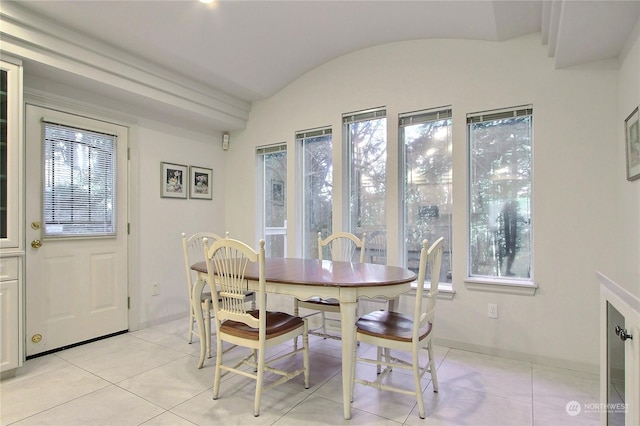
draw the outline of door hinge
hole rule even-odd
[[[127,234],[130,235],[130,223],[127,223]]]
[[[130,310],[130,297],[127,297],[128,310],[129,308]]]
[[[127,148],[127,160],[130,160],[130,148]]]

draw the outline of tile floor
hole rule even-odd
[[[311,388],[305,391],[301,376],[263,394],[260,417],[252,416],[254,384],[252,380],[236,375],[226,375],[221,385],[221,398],[212,401],[213,359],[207,360],[203,369],[195,369],[200,343],[186,344],[186,320],[179,320],[118,336],[27,361],[14,377],[0,382],[0,425],[54,425],[58,426],[91,425],[301,425],[325,424],[384,425],[599,425],[599,413],[584,409],[576,416],[568,415],[567,406],[572,400],[584,407],[598,402],[599,379],[594,375],[442,347],[436,347],[440,393],[433,393],[428,374],[424,378],[427,419],[420,420],[413,397],[356,385],[351,421],[342,419],[340,342],[310,336],[311,358]],[[411,388],[412,380],[408,373],[395,370],[389,379],[395,383],[404,382]],[[369,366],[359,366],[358,375],[374,374]],[[372,347],[361,345],[359,352],[374,351]]]

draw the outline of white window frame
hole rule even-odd
[[[259,237],[258,240],[262,238],[266,240],[269,235],[284,235],[284,256],[288,256],[288,231],[287,220],[284,221],[284,227],[265,227],[266,200],[265,193],[265,185],[266,181],[265,174],[265,155],[283,152],[287,153],[287,145],[285,141],[281,143],[261,146],[256,147],[256,167],[257,173],[256,186],[256,194],[258,194],[257,213],[256,219],[257,223],[257,235],[262,235],[264,230],[264,235]],[[287,181],[283,182],[285,193],[283,193],[285,206],[283,207],[286,208],[287,193],[286,195]]]
[[[343,165],[343,176],[347,177],[343,181],[343,200],[342,198],[343,212],[342,222],[348,232],[357,233],[354,229],[354,225],[351,220],[351,204],[350,200],[351,192],[351,185],[353,177],[351,172],[352,154],[352,145],[349,136],[349,125],[358,122],[373,120],[383,118],[387,120],[387,134],[385,135],[387,146],[386,148],[388,153],[388,120],[386,107],[377,107],[369,109],[347,113],[343,114],[342,122],[343,124]],[[381,222],[385,224],[385,230],[388,231],[386,223],[386,218],[388,215],[388,209],[385,209],[385,219]],[[386,174],[388,180],[389,172],[387,167]]]
[[[407,188],[406,181],[406,149],[403,136],[404,134],[403,127],[411,125],[443,120],[447,119],[451,121],[451,133],[453,132],[453,113],[451,105],[434,108],[398,114],[398,147],[399,153],[398,158],[399,180],[399,208],[402,210],[398,216],[400,217],[399,225],[397,230],[401,241],[400,248],[400,260],[402,265],[407,266],[407,256],[405,232],[408,221],[406,214],[406,192]],[[454,293],[453,282],[438,282],[438,290],[441,294],[441,298],[452,298]],[[453,234],[451,230],[451,237],[446,236],[450,249],[450,256],[452,256],[453,250]],[[431,289],[431,280],[425,280],[425,289]],[[452,134],[448,134],[449,142],[452,145]],[[452,165],[453,168],[453,153],[451,153]],[[453,269],[453,262],[451,262],[451,269]],[[453,191],[453,182],[450,189]],[[414,289],[417,283],[413,283]]]
[[[474,290],[527,295],[534,295],[537,287],[534,281],[534,256],[533,252],[534,242],[533,216],[534,212],[533,205],[534,181],[533,170],[534,166],[533,105],[525,105],[508,108],[471,113],[467,114],[467,199],[466,218],[467,268],[465,280],[466,288]],[[531,244],[530,277],[526,279],[519,278],[515,279],[503,277],[471,274],[471,185],[471,136],[470,127],[473,123],[519,117],[531,115],[531,160],[530,183],[531,187],[530,206],[531,228],[530,232]]]
[[[312,129],[297,131],[295,135],[297,153],[296,160],[296,174],[301,177],[296,180],[296,192],[298,196],[298,205],[296,209],[296,216],[298,224],[295,228],[300,230],[297,240],[297,247],[298,245],[297,255],[301,257],[305,257],[306,253],[310,253],[310,246],[315,246],[317,243],[317,236],[309,235],[310,241],[305,243],[304,239],[305,219],[307,212],[305,195],[306,183],[305,177],[306,173],[304,160],[305,150],[305,143],[307,139],[327,136],[331,136],[332,168],[334,168],[333,159],[333,134],[331,125]],[[331,222],[327,231],[323,234],[328,235],[332,233],[333,223]],[[333,198],[334,194],[332,192],[332,203],[334,202]],[[315,235],[319,230],[315,230]]]

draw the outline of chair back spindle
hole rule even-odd
[[[245,295],[247,291],[247,282],[245,278],[246,268],[250,262],[259,262],[259,267],[264,268],[264,241],[261,239],[259,252],[255,252],[251,247],[240,241],[226,238],[215,242],[210,246],[208,240],[204,240],[204,253],[208,263],[208,270],[210,282],[216,281],[217,285],[213,297],[214,314],[217,319],[216,326],[227,319],[241,322],[253,328],[260,328],[260,320],[252,315],[245,304]],[[262,313],[264,309],[263,295],[265,295],[263,282],[261,282],[259,293],[259,309]]]

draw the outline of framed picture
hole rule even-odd
[[[212,199],[212,169],[194,166],[190,166],[190,180],[191,184],[190,189],[190,198],[197,199]]]
[[[640,134],[639,113],[639,109],[637,106],[634,111],[629,115],[625,121],[626,150],[627,166],[627,180],[631,181],[640,178]]]
[[[161,162],[161,197],[166,198],[179,198],[186,199],[187,197],[188,181],[188,167],[185,165],[174,164],[165,162]]]

